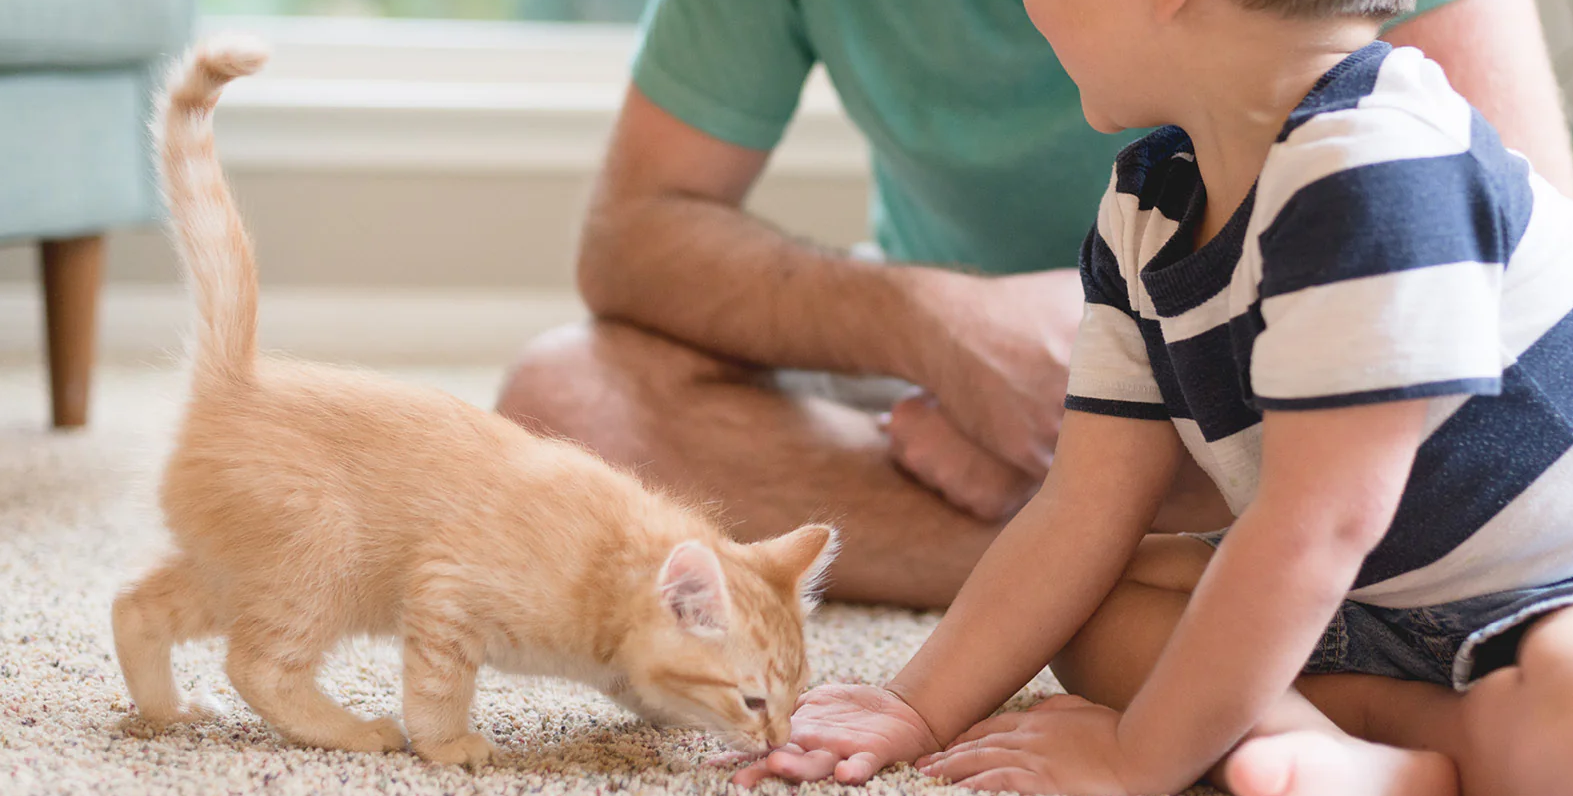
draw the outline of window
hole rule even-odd
[[[201,9],[207,14],[262,16],[343,16],[362,17],[573,22],[630,23],[637,20],[648,0],[200,0]]]

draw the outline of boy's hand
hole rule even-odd
[[[733,782],[747,788],[766,778],[777,777],[797,782],[820,780],[833,776],[840,783],[858,785],[866,782],[889,763],[908,762],[939,750],[939,745],[924,721],[907,703],[888,690],[872,686],[826,685],[809,691],[800,699],[793,717],[790,743],[734,775]]]
[[[1124,784],[1131,771],[1116,734],[1121,714],[1078,697],[1057,695],[1024,712],[1004,714],[981,722],[955,740],[947,750],[916,761],[923,774],[942,778],[961,786],[980,790],[1083,796],[1119,796],[1133,791]]]

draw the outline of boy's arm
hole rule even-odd
[[[1169,421],[1140,420],[1068,411],[1054,466],[1042,489],[991,545],[934,633],[887,689],[864,686],[824,686],[806,694],[793,718],[792,743],[738,774],[736,781],[748,786],[770,775],[805,782],[832,776],[851,785],[866,781],[882,767],[937,751],[963,730],[990,713],[1043,669],[1109,593],[1154,517],[1184,453],[1177,434]]]
[[[1138,420],[1068,411],[1055,465],[1038,496],[1001,533],[980,561],[932,636],[888,686],[921,715],[942,746],[990,713],[1039,673],[1089,618],[1112,589],[1153,520],[1185,452],[1169,421]]]
[[[1147,683],[1130,705],[1118,729],[1121,748],[1138,755],[1136,768],[1150,776],[1138,787],[1190,784],[1233,747],[1292,685],[1357,576],[1364,559],[1385,534],[1397,509],[1420,441],[1428,401],[1416,401],[1304,412],[1269,412],[1264,419],[1262,475],[1258,496],[1229,534],[1198,585],[1189,606]]]
[[[1388,529],[1407,480],[1425,417],[1425,400],[1319,411],[1268,414],[1265,419],[1262,480],[1257,498],[1236,523],[1195,590],[1191,602],[1154,669],[1124,715],[1074,699],[1053,700],[1025,714],[1009,714],[980,724],[944,753],[922,761],[924,772],[973,786],[1044,792],[1157,793],[1184,790],[1241,740],[1291,686],[1356,577],[1364,558]]]

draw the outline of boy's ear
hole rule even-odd
[[[768,577],[779,585],[797,592],[805,614],[811,612],[817,605],[827,570],[839,549],[838,532],[829,525],[809,524],[779,537],[757,544],[763,554]]]
[[[662,566],[658,580],[659,593],[664,606],[673,615],[680,629],[698,636],[713,637],[723,634],[728,626],[729,602],[724,574],[715,552],[699,542],[689,541],[675,547]]]

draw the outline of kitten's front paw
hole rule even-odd
[[[119,722],[119,729],[134,737],[147,738],[160,733],[173,725],[204,723],[212,721],[223,714],[222,706],[209,694],[201,694],[195,699],[181,703],[175,710],[157,711],[142,711],[139,707],[137,712],[127,716]]]
[[[338,747],[347,751],[370,752],[389,752],[403,749],[407,741],[397,722],[390,718],[384,717],[364,722],[357,732],[345,739]]]
[[[481,734],[472,732],[453,740],[437,744],[429,744],[415,743],[415,750],[419,755],[433,762],[451,765],[463,765],[473,768],[485,764],[493,754],[495,750],[492,744]]]

